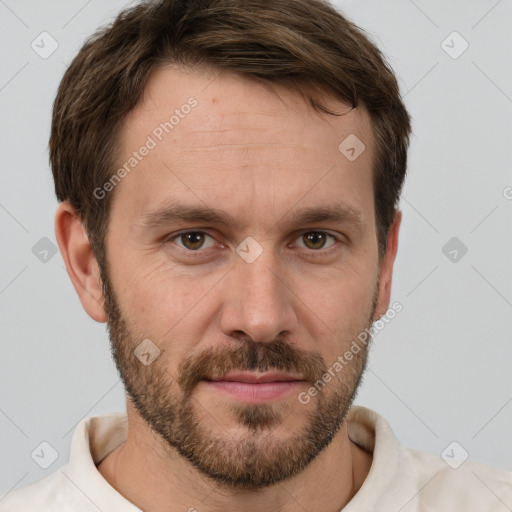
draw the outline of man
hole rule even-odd
[[[455,471],[438,458],[399,446],[386,422],[371,410],[351,406],[366,365],[371,324],[391,312],[390,293],[401,218],[397,205],[405,176],[410,120],[399,94],[396,79],[377,48],[355,27],[329,5],[318,0],[239,1],[233,0],[164,0],[134,5],[86,43],[63,77],[54,106],[50,154],[59,206],[55,226],[58,243],[72,282],[88,315],[108,325],[114,358],[127,391],[127,413],[85,418],[74,432],[70,462],[40,482],[8,494],[0,502],[2,511],[225,511],[424,511],[428,510],[503,511],[512,508],[512,474],[468,462]]]

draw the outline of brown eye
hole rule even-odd
[[[305,247],[309,249],[316,250],[323,249],[326,245],[329,236],[332,240],[336,240],[334,236],[328,233],[320,231],[311,231],[302,234],[300,238]]]
[[[181,235],[181,240],[184,246],[188,249],[194,250],[199,248],[203,245],[204,241],[204,237],[202,233],[190,232],[192,233],[186,233]]]
[[[180,247],[192,251],[197,251],[198,249],[210,247],[214,245],[212,237],[205,233],[198,231],[190,231],[188,232],[184,232],[177,235],[174,238]],[[207,245],[207,247],[203,247],[205,244],[208,238],[211,239],[210,245]]]

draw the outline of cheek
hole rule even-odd
[[[307,324],[305,318],[309,318],[310,325],[309,330],[313,332],[318,348],[327,360],[335,358],[340,354],[344,352],[346,348],[359,333],[369,326],[372,302],[376,283],[376,278],[367,267],[365,272],[339,272],[335,275],[324,276],[311,282],[309,287],[303,282],[303,289],[297,294],[301,297],[307,297],[304,301],[305,307],[302,308],[302,323]],[[314,283],[314,293],[310,292]],[[309,288],[309,294],[305,293]]]
[[[209,304],[208,295],[222,276],[222,273],[210,272],[194,275],[181,269],[173,268],[165,258],[142,258],[125,261],[117,267],[116,281],[114,285],[122,313],[128,320],[133,330],[147,333],[162,345],[166,345],[169,340],[184,340],[194,338],[194,332],[200,325],[200,319],[205,317],[205,309]]]

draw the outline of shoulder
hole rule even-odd
[[[439,512],[461,510],[465,512],[512,512],[512,473],[457,457],[460,454],[467,458],[467,453],[458,445],[454,443],[440,455],[434,455],[404,446],[399,443],[390,426],[377,412],[356,405],[350,412],[348,428],[351,440],[373,455],[373,461],[366,479],[346,510],[352,512],[383,510],[399,510],[403,512]]]
[[[415,480],[415,488],[419,491],[415,501],[426,510],[459,510],[485,512],[506,512],[512,510],[512,473],[475,462],[458,460],[449,453],[443,457],[422,452],[409,448],[401,447],[402,454],[400,471],[408,472],[410,478]]]
[[[27,486],[9,492],[0,497],[0,510],[3,512],[32,512],[36,510],[41,511],[67,512],[73,510],[69,507],[73,505],[73,499],[70,500],[71,495],[70,490],[71,481],[66,478],[65,471],[69,464],[65,464],[63,467],[48,475],[42,479]],[[89,510],[88,508],[84,509],[79,510]]]
[[[0,497],[0,512],[94,512],[112,510],[140,511],[140,510],[122,497],[103,477],[96,466],[127,437],[126,413],[111,413],[103,415],[83,418],[76,426],[72,439],[69,460],[62,466],[38,481],[27,486],[10,491]]]

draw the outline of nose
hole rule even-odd
[[[278,338],[295,332],[298,323],[296,313],[295,303],[298,299],[293,292],[293,285],[290,281],[290,276],[286,274],[269,250],[263,252],[253,263],[248,263],[241,258],[235,261],[233,269],[229,273],[224,284],[223,304],[221,314],[221,328],[225,335],[233,338],[248,337],[253,341],[262,342],[269,342],[274,341]]]

